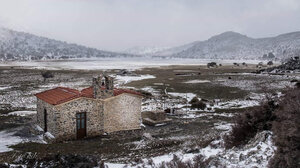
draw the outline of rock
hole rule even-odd
[[[117,75],[124,76],[136,76],[138,75],[134,73],[125,69],[121,69],[117,74]]]
[[[153,140],[154,139],[150,133],[144,133],[143,136],[143,138],[150,140]]]
[[[259,164],[261,164],[263,160],[263,157],[261,156],[259,157],[257,157],[257,161],[255,161]]]
[[[246,156],[241,153],[239,157],[239,161],[244,161],[246,158]]]
[[[289,60],[281,65],[275,67],[269,68],[263,71],[269,72],[276,73],[289,73],[296,72],[300,70],[300,60],[295,57],[290,59]]]
[[[260,144],[259,146],[258,144],[257,149],[260,150],[261,148]]]
[[[199,153],[199,149],[197,148],[193,149],[189,148],[190,149],[184,149],[184,152],[187,153]]]

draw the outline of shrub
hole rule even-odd
[[[272,100],[269,100],[264,103],[260,106],[254,108],[239,115],[235,117],[235,123],[230,134],[224,137],[225,145],[226,149],[231,148],[235,146],[237,147],[241,145],[246,144],[249,140],[255,136],[257,132],[264,130],[270,130],[272,125],[272,121],[275,119],[274,112],[274,111],[277,107],[276,103]]]
[[[138,90],[138,92],[142,94],[143,96],[148,97],[152,97],[153,96],[152,93],[142,90]]]
[[[197,97],[193,97],[193,98],[189,103],[191,104],[199,102],[199,99]]]
[[[208,68],[213,67],[217,67],[218,66],[216,62],[209,62],[211,63],[207,63],[207,66]]]
[[[199,109],[204,110],[206,108],[206,104],[202,101],[198,101],[200,100],[196,97],[195,97],[189,102],[192,106],[190,107],[193,109]]]
[[[300,88],[300,82],[298,82],[300,81],[296,82],[295,86],[298,88]]]
[[[275,168],[284,167],[290,168],[299,167],[300,159],[300,126],[299,122],[300,118],[300,89],[295,89],[287,92],[284,98],[279,103],[279,108],[275,110],[276,119],[273,123],[272,130],[274,134],[274,142],[277,147],[277,149],[274,156],[269,163],[269,167]]]
[[[269,65],[269,66],[273,65],[273,62],[272,61],[268,61],[267,65]]]
[[[206,108],[206,104],[202,101],[197,101],[199,102],[193,103],[191,108],[194,109],[196,109],[194,108],[203,110]]]
[[[226,148],[230,148],[234,146],[239,146],[248,142],[249,139],[255,136],[257,132],[264,130],[271,130],[274,134],[274,142],[277,149],[274,156],[269,162],[269,167],[276,168],[286,167],[288,168],[299,167],[300,159],[300,126],[299,122],[300,118],[300,88],[296,88],[290,90],[286,92],[284,97],[281,97],[279,101],[275,101],[270,99],[260,106],[253,109],[240,115],[235,118],[235,124],[230,134],[224,137],[225,145]]]
[[[167,162],[163,162],[157,167],[162,168],[196,168],[205,168],[210,167],[209,163],[211,160],[210,158],[206,159],[205,158],[205,157],[201,155],[197,155],[190,160],[184,161],[179,157],[177,155],[173,155],[173,159],[171,161]]]
[[[41,72],[43,73],[41,74],[44,79],[44,81],[48,78],[53,78],[54,76],[54,74],[50,71],[43,71],[45,72]]]
[[[239,64],[237,63],[233,63],[234,66],[239,66]]]

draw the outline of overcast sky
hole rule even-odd
[[[235,31],[253,37],[265,37],[300,30],[300,0],[0,0],[0,26],[11,28],[18,31],[23,31],[64,41],[81,44],[95,48],[116,51],[121,51],[128,48],[138,46],[175,46],[199,40],[205,40],[214,35],[227,31]]]

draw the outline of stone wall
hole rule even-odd
[[[43,101],[37,98],[37,125],[38,125],[43,129],[45,128],[44,117],[44,111],[46,108],[47,114],[47,131],[51,133],[52,135],[56,136],[58,134],[56,120],[57,122],[57,113],[54,106]]]
[[[140,129],[141,115],[141,104],[142,98],[139,96],[125,93],[114,97],[103,100],[104,106],[103,105],[104,111],[103,110],[104,114],[103,113],[104,121],[104,131],[109,133],[112,132],[125,130],[129,130]]]
[[[49,132],[56,137],[56,140],[63,140],[76,139],[77,135],[76,122],[76,113],[86,112],[86,129],[87,137],[90,137],[100,135],[106,132],[110,133],[111,132],[119,131],[140,129],[141,117],[141,105],[142,97],[130,94],[125,93],[120,95],[113,97],[105,99],[97,99],[81,97],[68,102],[53,106],[39,99],[37,101],[37,124],[42,128],[44,128],[44,109],[48,110],[47,111],[48,117],[48,132]]]
[[[85,98],[83,97],[55,106],[56,110],[58,111],[60,115],[58,118],[57,122],[58,128],[57,128],[59,132],[58,137],[62,139],[76,139],[77,134],[76,130],[76,113],[82,112],[86,112],[86,119],[87,137],[93,137],[91,136],[101,135],[103,132],[103,121],[102,102],[96,99]]]
[[[149,118],[156,121],[161,121],[166,119],[166,113],[163,111],[146,111],[148,112],[143,112],[143,118]]]

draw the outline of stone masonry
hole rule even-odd
[[[76,139],[76,113],[86,113],[86,137],[91,137],[108,133],[119,131],[140,129],[141,119],[141,105],[142,97],[139,95],[128,93],[122,93],[114,96],[113,78],[105,76],[104,78],[101,76],[97,78],[93,78],[92,96],[81,96],[81,93],[77,93],[80,96],[73,96],[71,100],[66,101],[62,103],[51,104],[45,101],[48,101],[39,95],[37,95],[37,124],[43,129],[45,125],[44,120],[44,109],[47,113],[47,130],[59,140],[63,140]],[[74,90],[74,94],[77,94]]]

